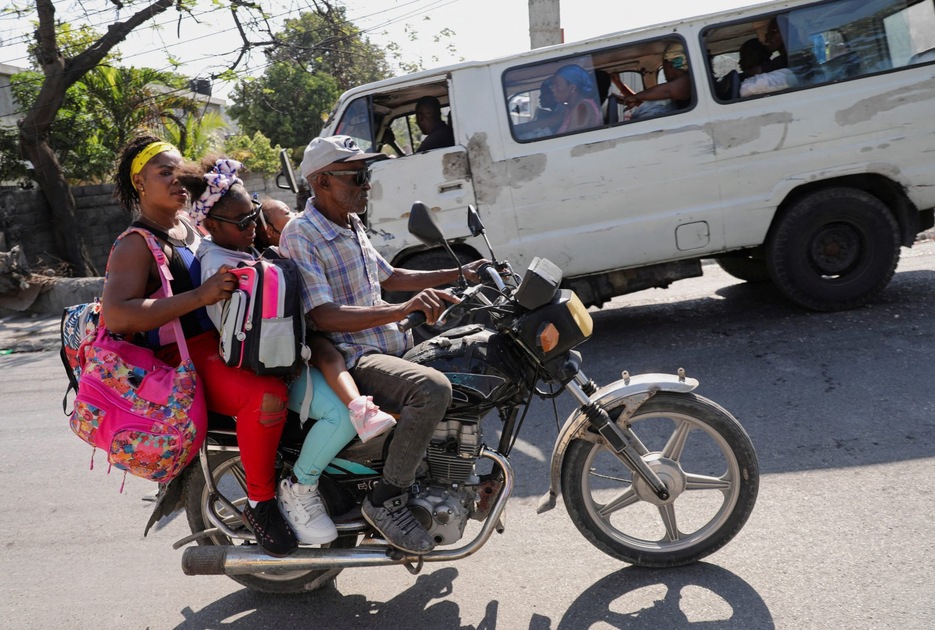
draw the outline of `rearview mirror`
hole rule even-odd
[[[408,223],[408,231],[415,236],[424,244],[429,247],[443,246],[447,246],[444,236],[435,218],[427,206],[424,203],[416,201],[412,206]]]
[[[485,234],[485,228],[479,214],[473,205],[468,205],[468,227],[473,237],[476,237]]]
[[[281,149],[279,154],[281,166],[281,172],[276,177],[276,184],[278,188],[291,190],[294,194],[298,194],[299,190],[292,167],[290,158],[287,149]]]
[[[449,254],[458,270],[459,276],[459,286],[466,287],[467,285],[459,258],[454,252],[445,238],[442,231],[433,214],[425,204],[418,201],[412,204],[408,225],[409,232],[415,236],[428,247],[443,247]]]

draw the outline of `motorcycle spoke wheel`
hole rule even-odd
[[[339,570],[309,570],[305,571],[272,571],[255,574],[228,576],[233,580],[254,590],[273,593],[291,593],[315,590],[333,581]],[[222,453],[211,456],[211,469],[218,492],[240,511],[247,502],[246,480],[239,454],[234,453]],[[199,471],[192,475],[186,493],[186,509],[190,530],[195,533],[214,527],[203,511],[208,495],[208,489]],[[214,500],[210,507],[232,531],[243,528],[240,512],[233,513],[227,505],[219,500]],[[197,541],[201,545],[238,545],[255,543],[228,537],[220,532]],[[350,548],[356,546],[356,536],[342,536],[325,547]]]
[[[630,420],[631,428],[646,448],[643,460],[666,484],[671,497],[663,501],[613,453],[602,444],[586,440],[575,440],[570,446],[563,465],[562,486],[565,504],[574,523],[586,538],[606,553],[636,565],[650,567],[669,567],[693,562],[716,551],[739,532],[753,508],[758,490],[758,467],[754,449],[745,431],[730,414],[715,404],[692,394],[660,393],[645,403]]]

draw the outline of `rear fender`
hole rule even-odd
[[[632,416],[644,402],[659,392],[672,392],[687,393],[697,388],[699,383],[696,379],[671,374],[652,373],[623,378],[601,388],[589,399],[609,410],[624,405],[624,411],[616,420],[626,419]],[[570,443],[576,439],[583,439],[597,443],[603,443],[603,438],[595,432],[589,431],[589,422],[584,413],[579,409],[571,413],[564,424],[556,441],[551,459],[549,491],[541,498],[536,513],[542,513],[555,507],[557,495],[560,488],[561,471],[565,453]]]

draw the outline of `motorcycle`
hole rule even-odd
[[[417,574],[427,562],[460,560],[477,552],[495,531],[502,533],[504,511],[515,481],[509,458],[534,396],[551,399],[566,391],[578,405],[561,427],[552,452],[548,488],[536,512],[554,509],[559,492],[572,522],[589,542],[612,557],[643,567],[674,567],[692,563],[720,549],[740,531],[754,508],[760,480],[754,445],[740,423],[723,407],[694,393],[699,383],[684,373],[628,375],[602,387],[585,375],[577,346],[592,336],[592,318],[572,290],[561,289],[562,271],[546,259],[535,258],[521,278],[503,261],[484,266],[481,283],[469,287],[463,277],[453,291],[461,303],[449,307],[440,319],[461,323],[412,348],[404,358],[439,370],[450,379],[454,396],[445,417],[440,421],[409,494],[408,507],[436,540],[436,550],[418,557],[389,546],[360,515],[360,503],[379,477],[393,431],[364,443],[355,438],[331,463],[319,481],[320,492],[340,534],[330,545],[303,546],[285,559],[265,556],[239,518],[246,500],[245,481],[232,420],[215,415],[197,462],[160,490],[147,530],[161,518],[184,507],[192,534],[175,543],[174,548],[184,547],[182,566],[185,575],[223,574],[248,587],[266,592],[297,592],[318,589],[347,568],[400,565]],[[428,247],[445,249],[457,260],[428,208],[416,202],[410,215],[409,230]],[[290,417],[279,450],[280,475],[289,475],[305,438],[297,417]],[[497,448],[485,445],[481,421],[489,416],[503,423]],[[488,239],[477,213],[469,207],[471,234]],[[415,312],[399,324],[404,330],[425,318]],[[474,537],[462,543],[469,529]]]

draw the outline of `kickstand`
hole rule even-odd
[[[420,573],[422,569],[424,564],[423,557],[419,555],[418,561],[414,567],[412,563],[407,561],[402,564],[412,575],[416,575]]]

